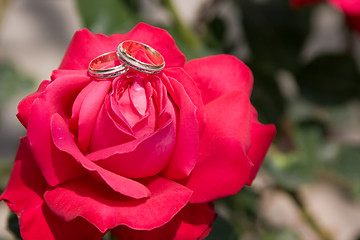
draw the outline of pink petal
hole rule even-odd
[[[42,195],[46,191],[47,184],[34,160],[29,143],[28,138],[21,138],[20,143],[13,168],[7,187],[1,195],[0,200],[4,200],[8,205],[10,209],[19,215],[26,209],[32,206],[40,204]]]
[[[202,96],[203,101],[205,105],[219,97],[229,92],[236,90],[243,91],[249,98],[252,90],[253,76],[249,68],[242,62],[234,56],[226,55],[218,55],[192,60],[186,63],[184,67],[185,71],[192,77],[197,84]]]
[[[202,204],[189,204],[178,213],[170,222],[163,226],[150,231],[146,231],[134,230],[124,226],[120,226],[116,228],[111,231],[118,239],[123,239],[142,240],[146,239],[167,240],[171,239],[176,240],[185,240],[202,239],[206,237],[211,229],[211,225],[215,218],[215,213],[214,213],[212,205],[207,203]]]
[[[139,230],[150,230],[162,226],[171,220],[187,203],[191,195],[190,190],[175,182],[161,178],[144,181],[144,183],[151,192],[151,198],[138,200],[125,197],[117,193],[112,191],[105,185],[91,178],[84,178],[78,180],[65,183],[51,190],[47,191],[44,195],[45,200],[51,210],[57,215],[62,217],[65,221],[69,221],[81,216],[96,227],[102,232],[116,227],[120,225],[125,225],[131,228]]]
[[[104,102],[105,97],[108,93],[111,87],[111,81],[93,81],[88,85],[92,85],[92,88],[84,98],[81,105],[79,113],[78,128],[78,141],[79,147],[81,151],[87,153],[88,151],[89,145],[91,138],[91,136],[97,117]]]
[[[138,122],[134,125],[132,129],[134,132],[135,136],[139,137],[137,138],[142,138],[148,136],[158,129],[156,128],[162,127],[162,125],[158,125],[159,121],[158,122],[156,118],[161,117],[157,115],[157,111],[155,107],[154,99],[151,97],[148,98],[147,108],[144,117]],[[173,108],[172,106],[172,111],[174,112]],[[175,116],[175,114],[172,115]]]
[[[167,31],[142,23],[140,23],[129,32],[124,34],[116,34],[109,36],[101,34],[95,34],[86,29],[81,30],[76,32],[71,42],[59,68],[62,69],[87,69],[90,61],[97,56],[107,52],[116,51],[119,44],[125,40],[134,40],[142,42],[149,45],[154,48],[162,54],[165,60],[167,67],[176,66],[183,66],[185,61],[185,57],[176,46],[174,40]]]
[[[114,146],[126,143],[136,139],[132,131],[131,127],[127,124],[125,119],[121,115],[121,118],[112,111],[112,103],[108,103],[113,100],[106,96],[104,103],[96,120],[91,137],[89,149],[90,154],[99,150],[105,149]]]
[[[28,120],[31,108],[34,101],[41,93],[45,91],[46,88],[50,82],[46,80],[40,84],[40,85],[37,91],[31,94],[25,98],[19,103],[18,108],[18,112],[17,117],[24,127],[27,128]]]
[[[61,239],[72,240],[84,239],[91,240],[97,240],[101,239],[105,235],[96,228],[85,220],[81,218],[77,218],[72,221],[66,222],[52,213],[50,209],[44,204],[42,204],[27,210],[21,214],[20,223],[20,229],[22,238],[26,240],[29,239],[34,239],[35,236],[36,239],[57,240]]]
[[[345,14],[347,22],[351,27],[359,33],[360,33],[360,2],[357,0],[328,0],[333,6],[341,11]]]
[[[254,116],[252,120],[251,127],[251,145],[247,155],[254,165],[251,171],[250,177],[247,184],[250,185],[255,178],[257,173],[259,170],[269,147],[276,134],[276,129],[274,125],[264,125],[259,122],[258,123],[256,111],[253,107]]]
[[[108,52],[115,51],[119,43],[125,40],[125,34],[119,34],[113,35],[109,37],[103,34],[98,34],[92,33],[87,29],[83,29],[76,32],[73,37],[71,41],[65,54],[61,64],[60,63],[59,69],[71,70],[84,69],[88,69],[89,62],[96,57],[100,55]]]
[[[83,69],[79,70],[69,70],[57,69],[52,71],[51,80],[53,81],[58,78],[61,77],[66,76],[70,76],[74,77],[79,76],[88,76],[88,70]]]
[[[247,183],[252,166],[251,162],[246,155],[250,145],[250,122],[251,118],[250,111],[250,102],[248,98],[244,93],[235,91],[217,99],[206,105],[205,108],[207,122],[206,127],[200,141],[199,160],[187,181],[186,186],[194,191],[191,201],[193,203],[198,203],[211,201],[223,197],[235,194]]]
[[[73,133],[74,132],[77,133],[78,131],[79,118],[81,107],[86,97],[92,90],[95,86],[95,84],[93,84],[89,83],[89,84],[80,90],[79,94],[78,94],[73,102],[72,107],[72,111],[71,118],[69,121],[69,127]],[[60,70],[63,71],[77,71],[75,70]]]
[[[147,98],[145,90],[144,84],[138,77],[133,83],[129,89],[129,96],[132,104],[137,112],[140,116],[144,116],[146,111],[147,103]]]
[[[116,107],[119,109],[126,120],[126,121],[132,128],[142,117],[137,110],[132,101],[131,95],[130,94],[132,86],[129,86],[128,88],[124,90],[121,97],[117,101]],[[146,105],[146,97],[144,94],[142,97],[138,96],[144,100]]]
[[[56,112],[65,118],[70,118],[72,113],[71,112],[74,101],[80,91],[92,82],[90,77],[86,76],[78,75],[64,75],[53,80],[48,86],[42,95],[39,97],[45,100],[49,105],[51,109],[51,112]]]
[[[54,114],[50,103],[39,98],[34,101],[29,120],[27,134],[35,160],[47,182],[51,185],[54,186],[60,183],[76,178],[85,174],[85,172],[79,164],[69,155],[57,149],[54,145],[51,138],[50,125],[51,116]]]
[[[93,152],[87,155],[87,158],[92,161],[96,161],[96,164],[117,174],[131,178],[138,178],[149,177],[157,174],[165,168],[171,158],[175,144],[176,138],[175,128],[170,118],[164,126],[158,129],[152,134],[146,137],[131,141],[130,142],[107,148]]]
[[[196,114],[200,129],[201,133],[205,125],[205,112],[201,94],[196,83],[184,70],[183,68],[171,68],[169,69],[164,70],[164,72],[167,76],[177,80],[184,88],[186,92],[195,106],[196,106]]]
[[[4,200],[13,212],[17,214],[19,218],[21,235],[23,239],[34,239],[34,235],[38,239],[44,239],[48,240],[63,239],[73,240],[78,239],[99,239],[103,236],[95,227],[88,223],[83,219],[78,218],[70,222],[65,222],[53,214],[43,203],[42,197],[48,185],[43,177],[32,156],[30,146],[27,138],[22,138],[15,161],[13,170],[7,187],[0,197],[0,200]]]
[[[145,186],[140,183],[130,179],[115,174],[107,170],[102,168],[96,164],[92,162],[81,153],[74,141],[73,137],[67,128],[67,126],[63,119],[59,115],[55,114],[52,116],[51,127],[52,138],[56,147],[60,150],[69,154],[86,169],[101,181],[105,183],[111,187],[115,191],[130,197],[138,199],[148,197],[150,196],[150,192]]]
[[[165,174],[169,179],[181,179],[188,176],[191,172],[195,165],[197,160],[199,141],[199,125],[196,113],[197,109],[196,107],[185,90],[184,86],[179,83],[176,79],[169,75],[168,79],[164,73],[163,78],[163,82],[167,89],[169,94],[179,109],[179,113],[177,125],[177,134],[176,145],[173,156]],[[185,75],[181,76],[185,78]]]
[[[164,57],[165,63],[165,67],[182,67],[186,60],[184,55],[180,51],[177,47],[174,40],[170,34],[165,30],[160,28],[154,27],[144,23],[140,23],[132,29],[126,37],[129,40],[133,40],[141,42],[146,44],[150,46],[159,52]]]

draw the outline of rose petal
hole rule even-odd
[[[179,109],[179,114],[177,126],[177,134],[176,145],[173,156],[165,174],[169,179],[181,179],[187,177],[191,172],[195,165],[197,160],[199,141],[199,126],[196,114],[197,107],[193,103],[182,85],[175,79],[169,76],[168,79],[164,73],[163,78],[163,82],[172,98]]]
[[[186,59],[183,53],[182,54],[176,45],[174,40],[168,32],[163,29],[151,26],[144,23],[140,23],[132,29],[128,34],[127,39],[132,40],[138,41],[146,44],[150,46],[159,52],[164,57],[165,63],[165,67],[182,67],[184,64]]]
[[[351,27],[359,33],[360,33],[360,5],[359,1],[353,0],[328,0],[333,6],[341,11],[345,14],[347,22]]]
[[[42,204],[31,209],[27,209],[21,216],[20,221],[20,227],[21,235],[23,239],[34,239],[35,235],[37,239],[56,240],[60,239],[73,240],[83,239],[92,240],[97,240],[101,239],[105,235],[96,228],[85,220],[81,218],[77,218],[70,222],[66,222],[53,214],[45,204]]]
[[[276,129],[274,125],[264,125],[257,121],[257,112],[253,107],[253,116],[251,126],[251,145],[247,155],[254,165],[251,171],[250,177],[247,184],[250,185],[255,178],[257,173],[259,170],[264,159],[268,149],[276,134]]]
[[[354,0],[326,0],[330,3],[336,8],[345,13],[346,15],[355,16],[360,14],[360,5],[358,1]],[[323,2],[325,0],[291,0],[291,4],[296,7],[299,7],[307,5],[314,4],[319,2]]]
[[[295,7],[299,7],[305,5],[307,5],[315,3],[325,1],[323,0],[291,0],[291,4]]]
[[[137,200],[125,197],[117,193],[112,191],[105,185],[90,178],[84,178],[78,180],[65,183],[45,193],[44,198],[49,207],[56,215],[60,216],[66,221],[74,220],[79,215],[95,226],[102,232],[116,227],[120,225],[124,225],[137,230],[150,230],[162,226],[171,220],[187,203],[190,198],[191,194],[190,190],[175,182],[162,178],[157,178],[143,182],[151,192],[151,197],[147,199]]]
[[[137,111],[136,107],[133,102],[134,99],[135,104],[137,100],[139,103],[139,105],[145,105],[145,109],[146,107],[146,97],[144,89],[139,93],[141,94],[142,93],[144,95],[138,96],[139,100],[135,99],[137,98],[132,99],[132,89],[134,84],[136,85],[136,84],[135,80],[134,83],[124,90],[121,97],[117,100],[117,106],[126,120],[128,124],[132,127],[142,118],[142,115]],[[140,103],[142,100],[142,104]]]
[[[170,239],[177,240],[185,240],[202,239],[206,237],[211,229],[211,225],[215,218],[215,213],[214,213],[212,204],[204,203],[206,204],[189,204],[178,213],[170,222],[163,226],[150,231],[146,231],[134,230],[124,226],[120,226],[116,228],[111,231],[118,239],[123,239],[142,240],[147,239],[166,240]]]
[[[162,117],[157,114],[157,110],[156,110],[154,101],[152,97],[148,97],[148,104],[144,117],[138,122],[134,125],[132,129],[133,129],[134,133],[138,138],[142,138],[148,136],[158,129],[157,128],[161,127],[163,126],[157,123],[161,123],[156,119]],[[171,106],[171,109],[173,113],[174,111],[173,106]],[[170,101],[169,105],[172,105]],[[175,117],[175,112],[174,115]]]
[[[37,91],[31,94],[25,98],[19,103],[18,108],[18,112],[17,117],[21,123],[25,128],[27,128],[28,120],[31,108],[34,101],[46,88],[50,82],[46,80],[40,84],[40,85]]]
[[[236,90],[243,91],[249,98],[252,90],[253,76],[249,68],[242,62],[234,56],[226,55],[218,55],[192,60],[186,63],[184,67],[185,71],[192,77],[197,84],[202,96],[203,101],[205,105],[215,99],[229,92]]]
[[[93,81],[88,85],[92,85],[92,88],[84,98],[82,102],[79,114],[78,127],[78,141],[79,147],[81,151],[87,153],[89,149],[89,145],[91,138],[91,136],[97,117],[104,102],[105,97],[108,93],[111,87],[111,81]]]
[[[346,19],[348,23],[353,29],[357,31],[358,35],[360,32],[360,14],[359,14],[355,16],[351,16],[351,15],[346,16]]]
[[[67,76],[75,77],[78,76],[88,76],[88,70],[80,69],[82,70],[71,70],[57,69],[52,71],[51,80],[53,81],[58,78],[60,77]]]
[[[69,155],[58,150],[52,142],[50,130],[50,122],[53,110],[49,102],[39,98],[34,101],[32,109],[30,114],[27,134],[35,160],[47,182],[51,185],[54,186],[60,183],[76,178],[85,174],[85,172],[79,164]]]
[[[33,158],[27,138],[22,138],[20,144],[11,176],[7,187],[0,197],[0,200],[4,200],[8,204],[9,208],[17,214],[19,218],[21,235],[23,239],[34,239],[34,235],[38,239],[48,239],[46,240],[65,239],[73,240],[82,238],[89,239],[99,239],[103,236],[95,227],[88,223],[83,219],[78,218],[70,222],[65,222],[51,213],[47,207],[43,205],[43,201],[42,196],[48,186]]]
[[[335,6],[336,6],[340,9],[342,9],[344,13],[354,15],[356,15],[360,13],[360,5],[358,1],[354,0],[327,0],[331,3]]]
[[[88,69],[89,62],[96,57],[107,52],[116,51],[117,45],[121,42],[125,40],[125,36],[121,34],[111,35],[113,36],[109,37],[103,34],[99,34],[91,33],[88,29],[84,28],[84,29],[78,31],[74,34],[73,38],[70,43],[62,61],[58,69],[71,70],[84,69]]]
[[[75,143],[73,138],[67,127],[66,123],[64,121],[58,114],[54,114],[51,121],[51,131],[54,143],[58,149],[65,152],[69,154],[86,169],[96,177],[103,182],[110,186],[113,190],[117,192],[136,199],[144,198],[150,196],[150,192],[145,186],[140,183],[130,179],[115,174],[107,170],[102,168],[89,160],[82,154]]]
[[[132,105],[140,116],[144,116],[146,111],[147,105],[147,98],[144,83],[139,79],[135,79],[135,80],[129,89],[129,97],[132,104]]]
[[[165,70],[164,71],[164,72],[167,76],[177,80],[184,88],[186,92],[195,106],[196,106],[196,113],[199,125],[200,131],[201,133],[205,125],[205,113],[204,106],[200,92],[196,84],[192,78],[185,72],[183,68],[170,68]]]
[[[119,117],[112,110],[110,101],[113,101],[106,96],[104,104],[100,110],[100,112],[95,123],[91,137],[89,149],[89,153],[91,153],[110,147],[129,142],[136,139],[134,135],[130,126],[126,122],[123,116]]]
[[[106,169],[123,176],[131,178],[140,178],[152,176],[157,174],[165,168],[171,157],[174,149],[176,138],[175,126],[169,117],[167,123],[152,134],[146,137],[131,141],[130,142],[103,149],[93,152],[87,155],[87,158]]]
[[[78,131],[79,117],[82,104],[87,95],[91,92],[95,85],[90,83],[82,89],[76,97],[72,105],[72,111],[71,118],[69,121],[69,128],[72,132],[77,133]],[[76,70],[62,70],[65,71],[78,71]]]
[[[183,66],[185,62],[185,56],[180,51],[175,44],[175,42],[168,32],[162,29],[151,26],[140,22],[138,25],[134,27],[131,31],[125,34],[116,34],[109,36],[101,34],[95,34],[86,29],[81,30],[76,32],[66,52],[59,69],[87,69],[90,61],[96,57],[107,52],[116,51],[118,45],[125,40],[133,40],[145,43],[154,48],[162,54],[165,60],[167,67],[178,66]]]
[[[207,202],[237,193],[248,181],[252,164],[246,155],[250,145],[250,102],[248,98],[244,93],[235,91],[217,99],[206,105],[205,108],[207,122],[206,127],[200,141],[199,155],[199,159],[195,167],[190,176],[185,183],[187,187],[195,191],[190,202],[195,203]]]
[[[130,127],[126,122],[122,115],[121,118],[113,112],[110,101],[113,101],[106,96],[104,104],[101,109],[94,126],[90,142],[89,151],[90,154],[99,150],[118,145],[126,143],[136,139]]]
[[[44,92],[40,97],[48,103],[51,108],[51,112],[56,112],[65,118],[70,118],[72,113],[71,114],[72,107],[74,100],[81,90],[87,86],[88,84],[92,82],[90,77],[86,76],[82,76],[78,75],[76,76],[64,75],[66,76],[59,77],[52,81],[48,86]]]
[[[15,162],[13,168],[7,187],[1,195],[0,200],[5,200],[11,210],[20,215],[23,210],[31,207],[31,206],[39,204],[42,195],[46,189],[47,184],[33,158],[33,157],[28,139],[26,138],[21,138],[17,154],[16,153]]]

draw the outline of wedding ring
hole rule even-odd
[[[129,68],[122,62],[121,62],[117,56],[117,54],[114,50],[113,52],[109,52],[101,55],[93,59],[89,64],[89,65],[88,69],[89,75],[95,78],[109,78],[117,76],[123,74],[129,70]]]
[[[145,44],[136,41],[128,40],[119,44],[117,51],[117,55],[120,60],[125,64],[130,67],[138,71],[152,74],[156,74],[160,72],[165,66],[165,61],[162,55],[157,51],[153,48]],[[142,51],[146,56],[145,56],[151,63],[146,63],[136,58],[135,55],[138,51]]]

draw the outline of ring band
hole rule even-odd
[[[96,57],[89,64],[88,71],[90,76],[96,78],[109,78],[117,76],[123,74],[129,70],[129,69],[125,64],[120,61],[115,51],[111,52],[109,52]],[[120,63],[121,64],[116,65],[116,62],[120,62]]]
[[[160,72],[165,66],[165,61],[162,55],[157,51],[153,48],[145,44],[135,41],[129,40],[123,42],[119,44],[117,51],[117,55],[120,60],[125,64],[130,67],[138,71],[152,74],[156,74]],[[134,54],[140,50],[146,54],[146,56],[153,64],[143,62],[135,58]]]

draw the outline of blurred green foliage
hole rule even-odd
[[[33,86],[34,82],[32,78],[27,76],[19,71],[13,63],[4,58],[0,58],[0,122],[1,120],[1,114],[3,114],[3,110],[5,103],[11,99],[14,95],[22,91],[30,89]],[[10,175],[12,164],[10,161],[4,161],[10,159],[4,159],[4,156],[0,156],[0,194],[5,186]],[[1,142],[7,141],[6,137],[3,133],[0,137]]]
[[[246,38],[250,48],[253,60],[257,66],[264,73],[272,73],[279,68],[283,68],[291,70],[296,69],[299,63],[299,57],[309,31],[309,23],[308,12],[298,11],[290,8],[288,2],[281,0],[266,1],[262,2],[249,0],[244,0],[240,1],[234,1],[242,15],[242,20]]]
[[[18,240],[22,240],[20,233],[20,229],[19,225],[18,218],[15,213],[11,213],[8,219],[8,228],[13,234],[15,239]]]
[[[347,53],[341,53],[339,54],[328,54],[319,56],[300,68],[297,72],[296,77],[301,91],[304,97],[305,97],[311,101],[320,104],[340,104],[355,98],[360,98],[360,77],[357,66],[353,57]]]
[[[4,59],[0,59],[0,80],[1,78],[0,85],[0,104],[4,103],[5,101],[9,99],[16,93],[21,91],[22,90],[28,89],[33,86],[33,79],[19,72],[14,65]]]
[[[93,32],[97,32],[109,35],[114,33],[128,31],[140,20],[140,16],[138,13],[137,1],[130,1],[108,0],[99,1],[97,0],[78,0],[77,3],[79,12],[80,12],[84,25]]]

